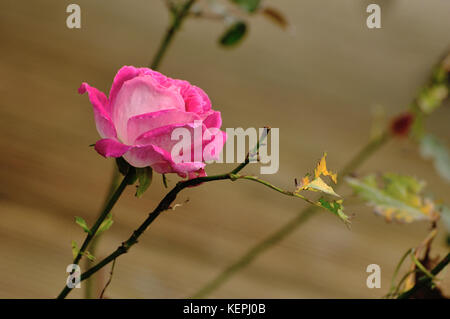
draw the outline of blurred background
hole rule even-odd
[[[0,150],[0,217],[0,298],[53,298],[63,288],[67,275],[66,266],[72,262],[71,241],[83,242],[84,234],[74,221],[74,216],[83,216],[91,226],[103,202],[114,166],[113,161],[102,158],[89,145],[98,140],[89,99],[76,93],[82,80],[108,93],[114,75],[122,65],[148,66],[170,21],[164,1],[151,0],[40,1],[2,0],[0,4]],[[365,23],[369,1],[353,0],[277,0],[268,3],[284,12],[293,29],[285,32],[259,15],[250,18],[248,35],[241,45],[228,50],[218,46],[218,39],[224,30],[224,23],[196,18],[188,19],[170,47],[159,70],[170,77],[185,79],[205,90],[213,102],[214,108],[222,112],[224,127],[261,127],[265,125],[280,128],[280,170],[266,179],[287,189],[293,188],[293,179],[311,171],[323,152],[327,150],[329,169],[338,170],[369,140],[375,110],[382,107],[388,117],[405,110],[427,78],[431,69],[449,47],[450,2],[446,0],[403,0],[375,1],[382,6],[382,29],[368,29]],[[128,254],[118,259],[113,280],[106,293],[109,298],[182,298],[190,296],[251,247],[298,214],[306,206],[303,201],[283,196],[255,183],[222,181],[187,190],[178,197],[178,204],[190,198],[189,203],[161,215]],[[407,249],[418,245],[429,231],[426,223],[407,225],[387,224],[364,205],[349,201],[346,212],[356,214],[351,230],[330,213],[323,210],[209,296],[216,298],[378,298],[386,294],[396,264]],[[427,190],[449,205],[449,185],[438,176],[431,163],[420,158],[416,145],[405,139],[391,141],[357,171],[362,175],[374,172],[394,172],[412,175],[427,181]],[[96,258],[103,257],[117,247],[145,218],[166,192],[159,175],[155,175],[151,187],[142,198],[136,199],[132,188],[127,189],[113,211],[115,223],[100,241]],[[449,102],[429,118],[427,127],[449,144]],[[381,265],[382,289],[369,289],[366,285],[366,266],[373,263]],[[66,7],[74,2],[81,6],[82,29],[68,29]],[[447,251],[442,230],[434,245],[434,253],[442,255]],[[232,165],[214,164],[206,169],[209,174],[227,171]],[[110,270],[108,266],[97,275],[97,288],[105,284]],[[442,272],[443,286],[450,291],[449,270]],[[83,297],[83,289],[76,289],[69,297]],[[245,170],[250,173],[260,171],[254,164]],[[347,187],[338,192],[347,197],[351,192]],[[174,185],[177,177],[169,176],[169,184]]]

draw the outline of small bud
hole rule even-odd
[[[413,114],[412,114],[408,112],[399,115],[392,120],[390,128],[391,133],[396,136],[406,136],[408,135],[412,125],[414,118]]]

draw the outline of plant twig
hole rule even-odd
[[[159,48],[153,59],[152,63],[150,63],[150,67],[155,70],[157,69],[167,49],[172,41],[174,36],[181,26],[184,19],[188,14],[190,9],[196,0],[187,0],[181,8],[174,13],[173,20],[171,25],[166,32],[165,36],[163,38]]]
[[[99,299],[103,299],[104,294],[107,288],[110,284],[111,283],[114,271],[114,268],[116,263],[116,259],[114,259],[112,265],[110,273],[110,276],[101,293],[99,297]]]
[[[415,292],[421,288],[429,285],[432,283],[432,279],[427,275],[425,275],[420,278],[412,288],[405,292],[404,292],[398,296],[398,299],[407,299],[414,295]],[[448,253],[445,258],[443,258],[439,264],[431,270],[431,274],[432,276],[436,276],[438,274],[447,266],[450,261],[450,253]]]
[[[125,175],[122,181],[109,200],[98,218],[95,223],[90,229],[88,234],[85,239],[81,247],[73,261],[73,264],[78,264],[84,253],[91,242],[95,236],[100,226],[116,203],[119,198],[122,194],[124,190],[134,176],[134,169],[130,169],[126,176]]]
[[[106,207],[114,192],[117,187],[118,187],[120,179],[120,174],[117,168],[114,166],[109,188],[102,207],[102,211]],[[86,281],[84,290],[85,298],[90,299],[94,296],[93,290],[95,290],[95,283],[92,277]],[[99,241],[101,237],[101,234],[99,234],[93,238],[90,244],[86,247],[90,252],[93,256],[96,256],[96,251]],[[91,265],[92,261],[86,258],[85,263],[85,268],[88,269]]]
[[[240,179],[246,179],[255,181],[263,184],[286,195],[295,196],[294,194],[283,190],[265,181],[260,180],[252,176],[238,175],[239,171],[243,169],[250,161],[249,156],[246,156],[245,161],[232,171],[224,174],[200,177],[189,180],[178,182],[174,188],[168,193],[165,196],[158,205],[149,215],[139,228],[135,230],[129,238],[118,247],[115,251],[88,270],[82,274],[80,280],[83,281],[87,279],[112,261],[116,260],[121,255],[127,253],[130,248],[137,243],[139,238],[161,213],[169,209],[179,193],[186,188],[199,185],[208,182],[222,180],[229,180],[234,181]],[[66,285],[59,295],[57,299],[63,299],[70,293],[71,289]],[[261,140],[258,142],[256,152],[259,150],[259,146],[268,133],[262,135]],[[299,197],[310,202],[308,199],[300,195]],[[267,127],[266,129],[267,133],[270,130]]]

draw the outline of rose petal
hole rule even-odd
[[[202,155],[202,149],[203,142],[202,138],[204,133],[207,128],[199,120],[198,122],[186,124],[177,124],[160,127],[149,131],[136,138],[135,144],[140,145],[145,145],[152,144],[161,148],[170,153],[175,145],[181,142],[181,139],[175,139],[179,137],[175,135],[173,140],[172,136],[174,129],[186,129],[189,135],[190,139],[189,141],[182,140],[183,142],[190,143],[190,152],[189,156],[185,155],[191,161],[195,161],[195,150],[196,148],[199,156],[198,160],[201,161]]]
[[[166,164],[168,170],[157,171],[160,173],[168,173],[172,172],[170,154],[164,150],[154,145],[147,145],[143,146],[134,146],[123,156],[126,161],[135,167],[145,167],[160,163]]]
[[[208,96],[201,88],[194,86],[189,86],[191,87],[181,92],[186,105],[186,111],[198,113],[203,113],[209,111],[211,108],[211,102]]]
[[[132,66],[123,66],[117,73],[113,81],[113,83],[110,90],[109,97],[110,104],[113,105],[116,99],[117,95],[125,82],[132,79],[136,77],[140,74],[141,71],[139,69]]]
[[[118,137],[122,140],[128,143],[133,142],[128,139],[127,132],[127,123],[130,118],[137,115],[154,112],[167,109],[178,109],[184,112],[184,102],[177,89],[172,87],[166,88],[158,84],[158,82],[149,76],[143,76],[141,77],[136,77],[124,83],[121,88],[112,107],[112,118],[117,130]]]
[[[90,86],[86,83],[82,83],[78,91],[81,94],[88,93],[89,99],[93,107],[95,124],[98,132],[102,138],[112,138],[116,137],[116,131],[112,122],[108,111],[109,103],[104,93],[100,91],[95,88]]]
[[[209,134],[207,133],[204,134],[205,140],[203,141],[202,154],[203,155],[202,160],[205,161],[215,161],[219,160],[220,156],[227,138],[226,132],[220,131],[217,127],[208,129]],[[210,139],[207,138],[210,137]]]
[[[218,111],[212,111],[212,113],[207,116],[204,120],[203,122],[207,128],[212,128],[212,127],[216,128],[220,128],[222,124],[221,113]]]
[[[127,145],[123,144],[116,140],[112,139],[102,139],[98,141],[97,141],[95,145],[95,150],[100,154],[105,157],[116,157],[114,158],[120,157],[126,153],[131,147]]]
[[[155,112],[138,115],[133,117],[128,120],[127,129],[127,137],[128,141],[134,143],[136,139],[140,135],[156,128],[175,124],[179,124],[192,123],[196,120],[200,120],[200,117],[194,113],[186,112],[174,109],[168,109]]]

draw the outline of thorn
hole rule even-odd
[[[168,208],[174,211],[177,207],[180,207],[188,203],[189,201],[189,199],[185,200],[184,202],[180,204],[176,204],[172,206],[171,206]]]

